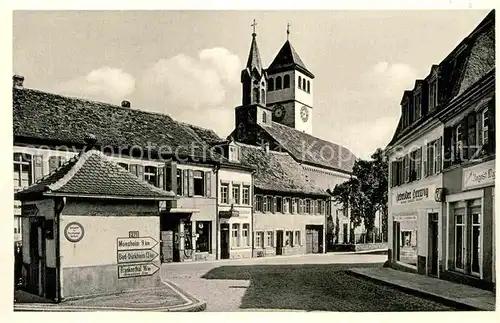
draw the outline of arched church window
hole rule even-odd
[[[298,78],[298,88],[301,89],[302,83],[302,78],[300,75]]]
[[[263,112],[262,117],[262,121],[264,124],[267,123],[267,116],[265,112]]]
[[[307,79],[303,78],[302,83],[302,88],[305,92],[306,88],[306,80]]]
[[[266,97],[265,90],[263,89],[261,89],[261,99],[263,104],[267,103],[266,102]]]
[[[253,92],[254,94],[254,102],[256,103],[260,103],[260,92],[258,88],[254,88]]]
[[[274,89],[274,79],[272,78],[271,77],[268,81],[268,91],[273,91]]]
[[[276,79],[276,90],[278,90],[282,89],[282,80],[281,76],[278,76]]]
[[[308,79],[307,84],[307,92],[310,93],[310,82]]]
[[[285,75],[284,77],[283,88],[289,88],[290,86],[290,77],[289,75]]]

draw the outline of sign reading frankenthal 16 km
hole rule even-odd
[[[158,244],[158,241],[150,237],[130,237],[126,238],[117,238],[117,252],[118,272],[118,277],[123,278],[145,276],[150,276],[157,272],[160,268],[153,263],[149,263],[155,260],[158,255],[158,253],[151,249]],[[119,265],[121,264],[127,264],[125,265]]]

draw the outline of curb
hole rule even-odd
[[[155,312],[198,312],[206,310],[206,301],[201,301],[186,292],[171,282],[162,280],[162,283],[166,285],[183,298],[187,302],[183,304],[165,307],[147,307],[141,308],[121,307],[109,306],[111,307],[95,306],[73,306],[61,304],[54,304],[50,303],[44,304],[39,303],[27,304],[14,304],[13,311],[40,312],[68,312],[99,311],[104,311],[108,312],[115,311],[133,311],[142,312],[146,311]]]
[[[444,305],[454,307],[460,310],[485,311],[491,311],[491,310],[458,301],[458,300],[434,293],[426,291],[420,289],[416,289],[404,286],[376,278],[357,272],[351,270],[347,270],[347,273],[352,276],[371,281],[380,284],[396,288],[406,293],[410,294],[438,302]]]

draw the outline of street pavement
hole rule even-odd
[[[456,309],[438,303],[405,293],[391,287],[380,285],[370,281],[347,274],[349,268],[381,267],[387,256],[383,255],[357,254],[340,254],[330,253],[325,255],[310,255],[283,257],[274,257],[224,261],[164,264],[161,272],[164,279],[172,282],[195,297],[206,302],[206,311],[324,311],[448,311]]]

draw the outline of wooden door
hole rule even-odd
[[[438,272],[438,213],[429,214],[429,235],[428,240],[429,246],[430,274],[437,276]]]
[[[277,230],[276,233],[276,255],[282,255],[283,253],[283,231],[281,230]]]
[[[229,224],[225,223],[221,224],[220,223],[221,233],[221,259],[229,259],[230,255],[229,245],[230,235]]]
[[[319,235],[319,230],[317,229],[312,229],[312,253],[319,253],[320,248]]]
[[[311,229],[306,229],[306,253],[312,253],[313,251],[313,233]]]

